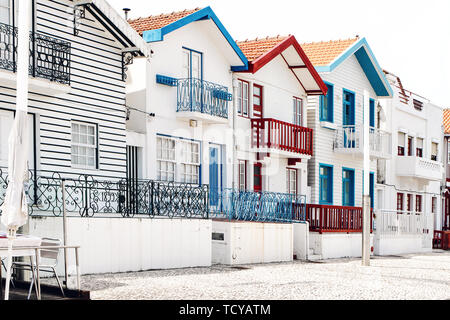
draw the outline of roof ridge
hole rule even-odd
[[[170,13],[162,13],[154,15],[150,15],[145,17],[141,17],[133,19],[129,19],[128,22],[133,22],[146,19],[160,17],[175,15],[175,14],[189,12],[189,11],[196,12],[204,8],[197,7],[193,9],[186,9],[177,11],[173,11]]]
[[[357,40],[361,38],[358,36],[355,37],[346,39],[330,40],[315,41],[302,43],[301,45],[308,45],[317,44],[330,43],[334,43],[347,41],[354,40],[356,41]]]
[[[254,38],[256,39],[236,40],[236,43],[244,43],[262,41],[273,40],[283,38],[287,38],[293,35],[292,34],[284,35],[282,35],[278,34],[277,36],[269,36],[258,38],[260,37]]]

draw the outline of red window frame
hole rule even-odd
[[[408,194],[407,197],[407,210],[408,212],[412,212],[413,210],[413,196],[412,194]]]
[[[416,212],[418,213],[422,213],[422,195],[416,195]]]
[[[257,192],[261,192],[262,190],[262,176],[263,178],[262,171],[262,164],[260,163],[255,163],[254,166],[253,176],[254,186],[254,191]],[[260,183],[261,184],[257,185],[255,183],[257,177],[259,178]],[[258,167],[260,171],[260,174],[258,175],[256,173],[255,167],[256,168]]]
[[[264,117],[263,110],[263,86],[255,84],[253,84],[253,117],[262,119]],[[260,90],[260,95],[256,95],[254,91],[254,88],[259,88]],[[254,103],[255,101],[255,97],[260,99],[260,104],[258,105]],[[256,115],[260,112],[260,116]]]
[[[241,102],[241,112],[239,112],[239,105],[238,108],[236,111],[238,115],[239,116],[245,118],[250,118],[250,83],[247,81],[240,79],[237,80],[242,83],[241,96],[242,97]],[[247,85],[247,114],[244,113],[244,98],[243,100],[244,94],[244,83],[248,84]]]
[[[290,186],[291,181],[290,180],[290,173],[291,171],[295,171],[296,179],[296,191],[295,195],[298,195],[298,169],[294,168],[288,168],[290,167],[286,168],[288,184],[287,192],[285,193],[292,194],[294,193],[291,193]]]
[[[413,156],[413,151],[412,147],[413,143],[413,137],[408,136],[408,156]]]
[[[400,214],[403,210],[404,194],[402,193],[397,193],[397,212],[398,210]]]
[[[247,185],[248,179],[247,172],[248,174],[247,165],[247,161],[245,160],[238,160],[238,186],[239,190],[243,190],[243,191],[247,190]],[[241,189],[241,169],[241,165],[244,165],[244,170],[245,180],[243,184],[244,185],[244,189]]]

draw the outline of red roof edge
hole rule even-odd
[[[299,55],[319,87],[322,94],[325,95],[327,94],[328,88],[325,84],[305,53],[296,39],[294,35],[288,36],[288,38],[281,42],[272,49],[260,57],[253,61],[249,63],[249,67],[248,71],[243,71],[246,72],[255,73],[264,66],[272,60],[279,55],[290,46],[293,45]],[[308,90],[304,90],[308,93]],[[311,90],[310,93],[313,93]]]

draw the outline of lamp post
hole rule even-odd
[[[370,243],[371,218],[370,205],[371,201],[370,194],[370,143],[369,139],[370,135],[370,103],[369,92],[365,90],[364,93],[364,121],[363,132],[364,142],[363,146],[364,158],[364,181],[363,204],[363,219],[362,242],[362,266],[370,266],[370,256],[371,252]]]

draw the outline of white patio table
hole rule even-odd
[[[38,264],[40,259],[36,259],[36,257],[38,250],[34,249],[40,247],[42,239],[37,237],[24,235],[17,235],[16,239],[13,240],[13,244],[12,257],[30,257],[32,262],[34,257],[34,263]],[[5,234],[0,234],[0,258],[7,258],[9,253],[8,252],[8,240]],[[0,264],[0,297],[3,293],[2,280],[2,268]],[[39,300],[41,298],[40,293],[40,285],[37,285],[37,296]],[[39,271],[37,267],[37,272],[36,276],[38,284],[39,284]]]

